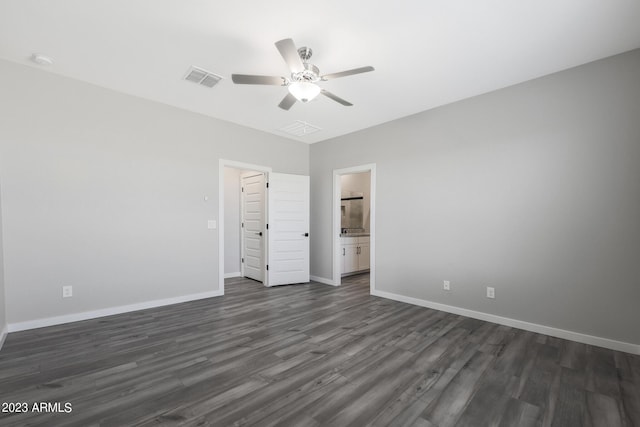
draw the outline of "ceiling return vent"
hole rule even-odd
[[[186,80],[206,87],[211,88],[215,86],[223,77],[216,74],[195,66],[191,66],[184,78]]]
[[[301,137],[317,132],[322,129],[316,126],[315,126],[303,121],[297,121],[292,124],[287,125],[279,129],[281,131],[288,134],[295,136]]]

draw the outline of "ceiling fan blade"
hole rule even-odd
[[[232,81],[236,84],[246,84],[269,85],[273,85],[282,86],[286,85],[286,80],[284,77],[270,76],[252,75],[236,74],[232,74]]]
[[[321,89],[321,93],[327,97],[345,106],[352,106],[354,105],[328,91],[323,89],[322,91]]]
[[[274,43],[290,69],[292,73],[296,73],[304,71],[304,65],[292,39],[284,39]]]
[[[288,111],[293,105],[296,101],[296,98],[290,93],[288,93],[279,104],[278,107],[281,107],[280,108]]]
[[[326,81],[326,80],[338,78],[367,72],[374,71],[374,67],[370,66],[362,67],[344,71],[325,75],[320,78]]]

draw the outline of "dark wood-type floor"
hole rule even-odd
[[[297,426],[387,426],[640,426],[640,357],[581,344],[379,298],[368,295],[368,275],[350,277],[340,289],[316,283],[270,288],[246,279],[228,279],[225,296],[76,323],[10,334],[0,354],[0,402],[71,402],[72,413],[0,415],[0,425],[91,426],[215,425]]]

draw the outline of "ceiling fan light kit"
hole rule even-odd
[[[321,91],[320,87],[313,83],[302,81],[297,81],[289,84],[288,87],[289,92],[300,102],[306,103],[314,99]]]
[[[307,47],[296,48],[292,39],[284,39],[275,43],[276,47],[287,64],[291,72],[291,78],[283,77],[236,74],[232,74],[232,81],[236,84],[252,84],[286,86],[289,92],[278,106],[285,110],[289,110],[296,101],[307,103],[321,94],[345,106],[353,106],[349,102],[320,87],[316,83],[322,81],[367,72],[374,71],[374,67],[368,66],[321,76],[318,68],[309,62],[313,52]]]

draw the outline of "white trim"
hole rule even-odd
[[[371,163],[358,166],[333,170],[333,192],[332,209],[333,213],[332,238],[332,245],[333,251],[332,258],[333,280],[333,285],[338,287],[341,283],[340,252],[340,230],[341,226],[340,213],[341,185],[341,175],[355,173],[370,172],[370,292],[372,295],[375,291],[376,273],[375,261],[376,221],[376,163]]]
[[[310,278],[313,281],[324,284],[333,286],[337,286],[331,279],[327,279],[322,277],[316,276],[311,275]]]
[[[220,290],[212,291],[175,297],[157,300],[148,301],[139,303],[102,309],[59,316],[38,319],[14,323],[8,324],[8,332],[14,332],[80,321],[136,311],[203,299],[220,296],[224,295]]]
[[[6,323],[0,333],[0,350],[1,350],[6,339],[9,331],[8,329],[8,325]]]
[[[224,295],[224,168],[227,167],[265,172],[268,173],[272,171],[271,167],[257,165],[229,160],[223,159],[219,159],[219,165],[218,182],[219,186],[218,191],[218,248],[219,255],[218,260],[218,282],[221,295]]]
[[[443,304],[397,294],[378,290],[374,290],[370,294],[380,297],[446,312],[486,321],[515,328],[587,344],[619,351],[640,355],[640,345],[575,332],[500,316]]]
[[[230,278],[241,277],[241,272],[233,272],[231,273],[225,273],[224,275],[224,279]]]

